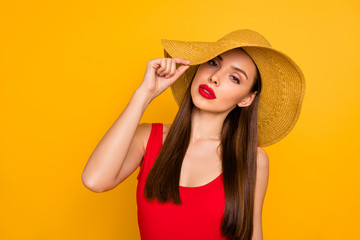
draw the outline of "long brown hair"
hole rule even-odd
[[[232,240],[246,240],[251,239],[253,232],[253,216],[257,161],[257,114],[258,110],[259,96],[261,89],[261,77],[258,69],[256,66],[257,74],[250,91],[257,93],[251,105],[241,108],[237,106],[228,114],[224,121],[221,133],[221,156],[224,188],[225,194],[225,205],[224,216],[221,225],[221,230],[223,235]],[[171,201],[176,204],[181,205],[179,190],[180,173],[183,160],[189,144],[191,131],[191,113],[194,106],[191,97],[191,86],[192,80],[188,87],[177,114],[154,164],[149,173],[145,184],[144,195],[149,200],[156,198],[160,202],[166,202]]]

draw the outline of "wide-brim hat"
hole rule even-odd
[[[168,58],[176,57],[185,59],[190,61],[190,67],[171,86],[172,93],[178,106],[180,105],[187,89],[200,64],[210,60],[222,53],[235,48],[241,47],[252,59],[260,72],[262,87],[259,97],[258,116],[258,143],[262,148],[273,144],[281,140],[292,130],[296,123],[300,113],[305,91],[305,81],[303,73],[296,63],[289,57],[285,54],[273,48],[265,37],[255,31],[247,29],[242,29],[231,32],[215,42],[185,41],[161,39],[164,49],[164,56]]]

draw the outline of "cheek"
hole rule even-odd
[[[191,84],[191,90],[190,88],[191,92],[191,96],[193,96],[196,90],[195,87],[196,89],[195,78],[194,80]]]
[[[244,98],[245,94],[243,90],[241,89],[237,89],[232,86],[227,87],[229,88],[223,89],[225,90],[221,92],[221,99],[225,101],[225,102],[229,102],[229,104],[236,104],[238,103]]]
[[[200,81],[201,77],[200,75],[202,74],[197,73],[196,74],[192,82],[191,83],[191,95],[198,93],[198,87],[200,84],[199,79]]]

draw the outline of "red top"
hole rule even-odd
[[[137,192],[138,222],[141,238],[143,240],[166,240],[170,239],[175,240],[188,240],[197,239],[218,240],[227,238],[221,236],[221,232],[220,228],[225,206],[225,198],[223,184],[222,174],[207,184],[197,187],[187,187],[179,186],[179,191],[182,205],[176,205],[171,202],[163,203],[159,203],[156,198],[153,202],[148,200],[144,196],[144,189],[146,178],[162,146],[163,128],[163,123],[153,123],[151,133],[147,145],[143,161],[141,165],[139,173],[137,177],[138,181]]]

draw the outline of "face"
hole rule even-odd
[[[206,111],[215,112],[221,112],[228,113],[237,106],[242,107],[249,106],[252,102],[256,93],[251,93],[250,90],[256,76],[256,67],[251,58],[241,49],[237,48],[223,53],[209,61],[201,64],[198,69],[191,86],[191,94],[194,105],[198,108]]]

